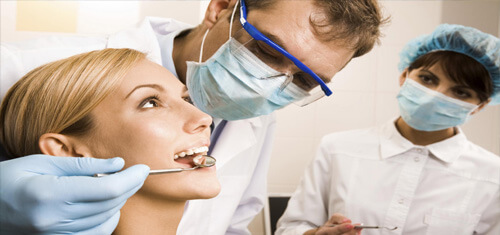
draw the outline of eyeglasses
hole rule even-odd
[[[251,24],[247,20],[247,12],[246,5],[244,0],[240,0],[241,4],[240,9],[240,22],[242,26],[245,30],[251,37],[257,41],[261,41],[268,45],[271,48],[268,50],[275,50],[280,54],[284,56],[294,64],[298,68],[303,72],[301,73],[294,74],[292,79],[294,83],[303,84],[303,86],[299,85],[305,92],[310,94],[301,100],[294,103],[300,106],[304,106],[313,102],[325,96],[330,96],[332,92],[328,85],[315,73],[311,69],[305,65],[295,57],[281,47],[262,33]],[[258,52],[253,54],[262,59],[263,56],[259,56]],[[314,80],[317,84],[311,84]],[[319,89],[316,89],[319,83]],[[264,57],[263,61],[266,62]]]

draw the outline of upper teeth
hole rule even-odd
[[[183,157],[195,154],[195,153],[199,153],[206,152],[209,150],[207,146],[203,146],[201,147],[193,148],[176,154],[174,155],[174,159],[176,159],[180,157]]]

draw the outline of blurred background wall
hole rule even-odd
[[[397,80],[399,75],[397,65],[399,60],[398,53],[409,40],[419,35],[430,33],[438,24],[445,23],[461,24],[474,27],[491,34],[500,36],[500,0],[459,0],[433,1],[381,0],[385,15],[391,16],[391,23],[381,30],[384,35],[381,39],[381,43],[365,56],[355,59],[333,79],[334,94],[304,108],[299,108],[293,105],[277,112],[278,123],[276,136],[268,179],[268,187],[270,195],[288,195],[292,193],[300,180],[304,170],[314,155],[318,144],[322,136],[332,132],[369,127],[381,124],[398,115],[396,96],[399,88]],[[171,17],[195,25],[203,18],[208,1],[39,1],[27,0],[9,1],[1,0],[0,5],[0,42],[18,41],[50,35],[98,35],[114,33],[122,29],[135,26],[146,16]],[[490,107],[476,115],[463,128],[469,139],[496,154],[500,156],[500,106]],[[265,234],[265,216],[262,212],[251,225],[252,234]]]

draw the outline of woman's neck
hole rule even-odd
[[[446,139],[451,137],[455,135],[455,128],[451,127],[443,130],[427,132],[428,131],[421,131],[414,129],[407,124],[400,116],[395,123],[397,129],[401,135],[411,142],[416,145],[424,146],[432,144]]]
[[[146,234],[150,235],[159,234],[175,234],[179,223],[183,214],[184,208],[186,201],[167,201],[164,199],[152,199],[151,197],[147,197],[140,193],[136,193],[135,195],[129,198],[121,210],[121,216],[117,227],[113,233],[117,235],[136,234]]]

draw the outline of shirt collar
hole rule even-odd
[[[381,157],[384,159],[392,157],[398,155],[407,151],[415,147],[413,144],[402,136],[396,128],[395,123],[398,118],[393,118],[388,122],[381,126],[380,134],[381,133],[380,139],[380,143]]]
[[[154,29],[156,36],[160,49],[162,60],[162,66],[171,72],[174,76],[178,77],[173,59],[173,54],[174,38],[182,32],[188,29],[193,28],[193,26],[182,22],[171,19],[166,19],[155,17],[148,17],[152,28]]]
[[[453,162],[458,159],[468,145],[468,141],[465,135],[462,130],[458,127],[456,127],[457,133],[452,137],[436,143],[426,146],[431,152],[435,156],[445,162],[449,163]]]
[[[174,41],[175,37],[185,30],[188,29],[183,27],[184,28],[182,28],[164,36],[159,40],[161,44],[160,45],[162,49],[162,59],[163,57],[162,63],[163,67],[164,67],[171,72],[174,76],[178,77],[173,59],[173,54],[172,56],[173,51]]]
[[[466,147],[468,142],[466,137],[460,128],[456,127],[457,131],[457,134],[450,138],[425,146],[419,146],[415,145],[402,136],[397,129],[395,123],[398,117],[388,122],[381,127],[381,134],[380,143],[381,157],[384,159],[392,157],[403,153],[413,148],[426,148],[435,156],[439,159],[445,162],[450,163],[457,160]]]

